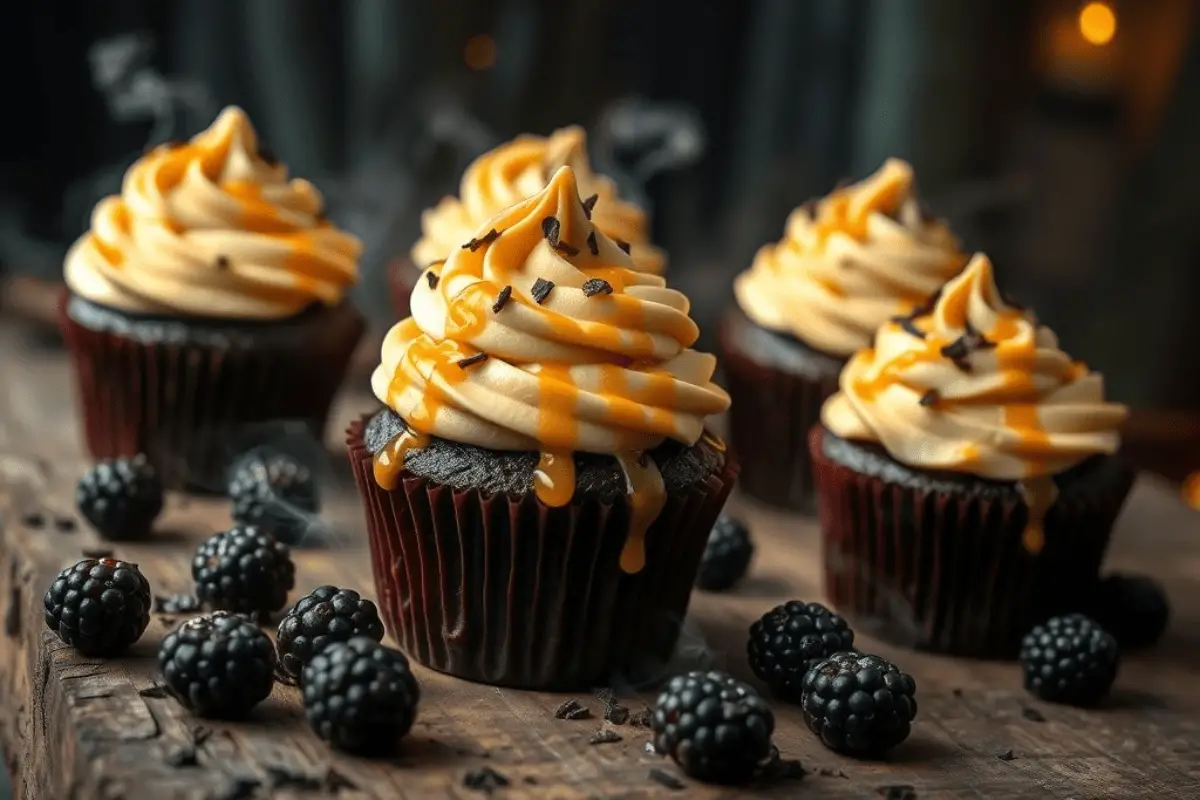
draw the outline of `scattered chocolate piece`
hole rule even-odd
[[[499,313],[511,297],[512,291],[511,285],[506,285],[501,290],[492,306],[493,313]]]
[[[621,250],[627,254],[631,254],[631,245],[623,240],[619,239],[614,239],[615,243]]]
[[[665,788],[672,790],[681,790],[685,788],[685,784],[675,776],[668,772],[659,768],[651,768],[648,774],[649,778]]]
[[[604,717],[605,720],[618,725],[622,725],[629,721],[630,713],[627,708],[619,704],[616,704],[610,707],[606,707]]]
[[[543,304],[546,299],[554,287],[554,283],[542,278],[538,278],[531,289],[531,294],[534,299],[539,305]]]
[[[482,362],[488,360],[488,354],[480,352],[468,357],[461,359],[455,363],[462,369],[466,369],[474,365]]]
[[[629,725],[636,727],[651,727],[652,721],[652,711],[649,707],[645,707],[640,711],[636,712],[631,715],[629,719]]]
[[[910,316],[902,316],[898,317],[893,317],[890,321],[900,326],[906,333],[923,340],[927,337],[925,333],[916,327],[914,319]]]
[[[260,145],[258,151],[259,158],[270,166],[275,166],[280,162],[272,149]]]
[[[201,609],[201,603],[195,596],[184,594],[175,594],[173,595],[155,595],[154,600],[154,609],[156,613],[171,614],[190,613]]]
[[[484,236],[477,238],[473,238],[461,247],[467,249],[471,252],[475,252],[480,248],[496,240],[502,234],[493,227]]]
[[[589,220],[591,219],[593,210],[598,200],[598,194],[594,193],[582,201],[582,204],[585,214]]]
[[[80,553],[84,558],[100,560],[114,557],[114,551],[110,548],[83,548]]]
[[[564,718],[568,720],[578,720],[587,719],[591,717],[590,709],[580,706],[568,712]]]
[[[579,254],[579,249],[563,241],[560,241],[552,247],[557,251],[568,257],[572,257]]]
[[[35,529],[39,529],[43,527],[46,521],[44,515],[39,512],[32,512],[22,516],[22,523],[27,527]]]
[[[468,771],[463,777],[463,787],[489,795],[496,790],[510,785],[509,779],[489,766],[485,766],[479,769]]]
[[[543,219],[542,224],[542,230],[544,236],[552,247],[556,247],[559,243],[561,232],[561,223],[555,216],[548,216]]]
[[[223,255],[218,255],[215,260],[215,266],[219,269],[227,269],[230,265],[230,260],[227,256]]]
[[[917,794],[914,788],[910,785],[894,785],[890,786],[882,786],[877,789],[877,793],[884,797],[887,800],[917,800]]]
[[[970,351],[992,349],[996,347],[996,343],[989,340],[971,324],[969,320],[965,322],[965,334],[963,338],[965,339],[968,347]]]
[[[997,758],[1002,761],[1013,761],[1016,757],[1012,749],[1011,748],[997,754]]]
[[[576,719],[581,717],[570,716],[580,710],[589,711],[584,707],[574,698],[569,698],[559,705],[553,714],[556,719]]]
[[[597,278],[593,278],[584,282],[582,286],[582,291],[586,297],[591,297],[598,294],[603,294],[610,295],[614,292],[612,286],[605,280]]]
[[[1046,722],[1045,716],[1037,709],[1029,707],[1022,707],[1022,716],[1027,720],[1034,722],[1041,723]]]
[[[973,370],[967,358],[970,352],[964,337],[960,337],[950,344],[942,347],[939,351],[942,356],[948,359],[961,371],[969,373]]]
[[[921,406],[926,407],[934,407],[941,399],[940,393],[934,389],[928,389],[922,396],[919,401]]]
[[[176,768],[180,768],[198,765],[197,754],[195,748],[189,745],[175,745],[168,750],[164,759],[168,765]]]
[[[818,769],[818,774],[824,777],[833,777],[845,779],[849,777],[840,769],[836,769],[825,767]]]
[[[74,519],[69,517],[56,517],[55,522],[55,527],[59,532],[66,533],[73,532],[76,528],[76,523]]]
[[[952,689],[952,694],[956,697],[963,697],[963,689],[959,688]]]
[[[158,699],[163,699],[170,696],[169,691],[165,685],[156,684],[152,686],[139,691],[139,695],[145,698]]]
[[[437,274],[430,269],[425,274],[428,286],[431,289],[436,289],[440,279],[438,274]]]
[[[586,241],[588,248],[592,255],[598,255],[599,253],[598,243],[596,237],[595,231],[594,230],[588,234]]]
[[[593,745],[609,743],[614,743],[622,741],[622,737],[614,731],[610,729],[601,729],[592,734],[588,741],[589,745]]]

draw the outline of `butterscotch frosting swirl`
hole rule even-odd
[[[422,214],[422,236],[411,251],[413,262],[422,268],[446,258],[494,215],[541,191],[560,166],[571,166],[583,197],[596,196],[590,213],[595,226],[610,239],[630,245],[635,268],[643,272],[660,275],[666,266],[663,252],[650,244],[647,216],[639,207],[620,199],[616,185],[610,178],[592,172],[586,149],[586,135],[581,127],[572,126],[557,131],[548,137],[524,135],[478,157],[463,174],[458,198],[448,197]]]
[[[990,261],[977,254],[963,272],[945,286],[934,304],[880,327],[873,348],[856,353],[841,373],[840,390],[823,407],[822,422],[839,437],[880,443],[897,461],[920,469],[962,472],[994,480],[1015,481],[1055,475],[1093,455],[1114,453],[1119,447],[1119,427],[1128,414],[1126,406],[1106,401],[1102,376],[1063,353],[1053,332],[1037,323],[1032,314],[1006,304],[996,286]]]
[[[585,214],[573,168],[564,165],[541,191],[491,219],[467,245],[459,244],[444,265],[435,266],[418,280],[412,296],[413,315],[388,332],[372,382],[374,394],[420,433],[493,449],[554,452],[631,453],[651,449],[668,437],[692,445],[702,436],[704,417],[727,409],[729,397],[712,382],[716,359],[689,349],[699,334],[684,295],[665,286],[664,279],[636,271],[630,258]]]
[[[955,237],[942,222],[925,217],[913,192],[913,169],[903,161],[890,159],[873,175],[859,183],[836,191],[814,204],[804,204],[790,215],[783,240],[760,249],[750,268],[735,280],[735,294],[740,308],[760,326],[790,334],[832,357],[846,357],[869,345],[879,324],[916,306],[961,269],[966,261]]]
[[[361,241],[323,220],[323,196],[305,179],[289,179],[287,169],[261,150],[252,124],[239,108],[229,106],[210,127],[187,143],[157,147],[137,161],[125,174],[121,194],[103,199],[93,211],[90,230],[70,249],[65,264],[65,280],[75,294],[106,306],[134,312],[177,316],[268,320],[291,316],[316,303],[336,305],[357,278]]]

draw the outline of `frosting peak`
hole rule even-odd
[[[616,185],[611,179],[593,172],[587,155],[585,131],[579,126],[570,126],[545,137],[525,135],[483,154],[470,165],[462,176],[459,198],[448,197],[422,214],[422,236],[410,253],[416,266],[424,267],[444,259],[494,215],[541,191],[560,167],[571,166],[583,197],[596,196],[589,211],[596,227],[611,239],[628,243],[636,270],[660,275],[666,265],[663,253],[649,243],[648,219],[641,209],[620,199]]]
[[[105,198],[94,208],[90,230],[69,250],[65,265],[65,278],[73,292],[103,305],[140,313],[223,318],[270,319],[288,317],[317,302],[335,306],[357,278],[357,260],[363,247],[357,238],[324,221],[322,196],[308,180],[288,178],[288,170],[259,145],[256,132],[241,108],[227,107],[208,129],[186,143],[163,144],[144,155],[125,173],[121,195]]]
[[[995,480],[1021,480],[1058,474],[1092,455],[1116,452],[1119,446],[1118,428],[1128,414],[1125,406],[1105,401],[1103,378],[1062,352],[1052,331],[1039,325],[1033,315],[1006,302],[996,286],[990,261],[981,253],[927,305],[881,326],[873,348],[856,353],[841,373],[839,392],[824,405],[822,420],[833,433],[845,438],[880,442],[896,460],[923,469],[964,472]]]
[[[890,317],[910,310],[960,270],[967,259],[945,224],[924,214],[914,192],[913,168],[899,159],[889,159],[876,173],[857,184],[838,189],[820,201],[807,203],[789,216],[783,240],[760,249],[750,269],[737,278],[734,289],[740,307],[754,321],[767,328],[786,332],[832,356],[845,357],[868,345],[877,327]]]

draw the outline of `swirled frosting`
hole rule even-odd
[[[629,245],[635,268],[643,272],[660,275],[666,266],[663,252],[650,244],[647,216],[639,207],[619,199],[617,186],[611,179],[593,172],[586,152],[586,135],[581,127],[572,126],[557,131],[548,137],[525,135],[484,154],[475,160],[464,173],[458,198],[448,197],[422,214],[422,236],[411,251],[413,262],[422,268],[446,258],[494,215],[541,191],[559,167],[571,166],[583,197],[590,198],[592,221],[601,232],[613,240]]]
[[[840,376],[840,391],[827,401],[821,417],[826,427],[839,437],[880,443],[896,461],[922,469],[955,471],[1001,481],[1019,481],[1053,476],[1093,455],[1114,453],[1119,447],[1119,427],[1127,415],[1126,406],[1106,401],[1102,377],[1062,351],[1053,332],[1037,323],[1032,314],[1006,304],[996,286],[990,261],[977,254],[961,274],[947,284],[934,303],[880,327],[873,348],[858,352],[848,363]]]
[[[65,280],[73,292],[99,304],[128,311],[177,316],[244,319],[277,319],[293,315],[316,303],[336,305],[357,278],[357,261],[363,246],[357,238],[332,226],[322,217],[323,198],[308,180],[288,178],[287,169],[259,147],[257,136],[245,113],[231,106],[222,112],[211,127],[187,143],[160,145],[137,161],[125,174],[121,195],[104,198],[93,211],[90,230],[73,245],[65,261]]]
[[[902,160],[890,159],[873,175],[858,184],[839,189],[818,202],[805,204],[790,215],[783,240],[760,249],[750,268],[735,280],[735,295],[742,310],[760,326],[790,334],[832,357],[846,357],[869,345],[879,324],[916,306],[960,270],[967,260],[953,235],[942,222],[925,217],[914,194],[912,168]]]

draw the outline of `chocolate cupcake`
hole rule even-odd
[[[735,279],[735,305],[724,318],[719,334],[724,379],[734,402],[730,417],[729,439],[743,466],[739,485],[749,496],[779,507],[804,510],[810,506],[813,484],[807,444],[808,431],[818,420],[822,402],[836,390],[838,374],[851,354],[870,344],[873,333],[888,318],[908,312],[961,270],[966,260],[948,227],[924,213],[913,192],[913,174],[910,165],[892,158],[872,177],[799,207],[789,218],[784,239],[759,251],[750,269]]]
[[[727,409],[727,395],[711,381],[716,359],[688,349],[698,336],[686,299],[658,277],[637,272],[629,255],[594,226],[571,167],[561,167],[542,191],[494,217],[413,290],[413,315],[389,331],[371,385],[386,409],[351,426],[348,436],[351,463],[365,503],[377,594],[390,629],[406,652],[430,667],[467,679],[501,685],[546,689],[583,688],[619,675],[631,679],[666,662],[678,633],[707,536],[733,483],[737,469],[719,441],[704,431],[704,418]]]
[[[1132,485],[1133,473],[1118,457],[1119,427],[1128,414],[1125,406],[1106,401],[1102,377],[1060,351],[1055,335],[1030,314],[1002,300],[986,257],[979,255],[931,302],[881,327],[871,348],[854,355],[841,374],[840,391],[827,402],[809,440],[817,484],[827,590],[836,606],[875,634],[918,648],[964,656],[1011,657],[1027,629],[1055,613],[1074,610],[1095,584],[1115,519]]]
[[[597,230],[630,253],[636,270],[660,276],[665,270],[665,254],[650,243],[648,217],[639,207],[620,199],[615,181],[592,171],[588,157],[585,130],[575,125],[555,131],[550,137],[523,135],[480,156],[464,171],[458,197],[447,197],[421,215],[422,236],[412,249],[409,269],[393,273],[391,283],[393,298],[401,318],[408,315],[406,288],[410,290],[418,271],[439,265],[473,236],[494,215],[541,191],[560,167],[569,165],[573,170],[588,213]]]
[[[169,487],[220,491],[226,462],[264,422],[301,421],[320,434],[351,354],[364,331],[364,321],[343,295],[356,278],[361,242],[322,218],[323,198],[307,180],[288,179],[287,170],[258,145],[256,134],[242,110],[230,107],[190,142],[159,146],[135,163],[125,176],[121,195],[102,199],[93,212],[91,229],[69,251],[64,268],[68,290],[60,307],[60,322],[73,364],[88,448],[96,459],[146,453]]]

